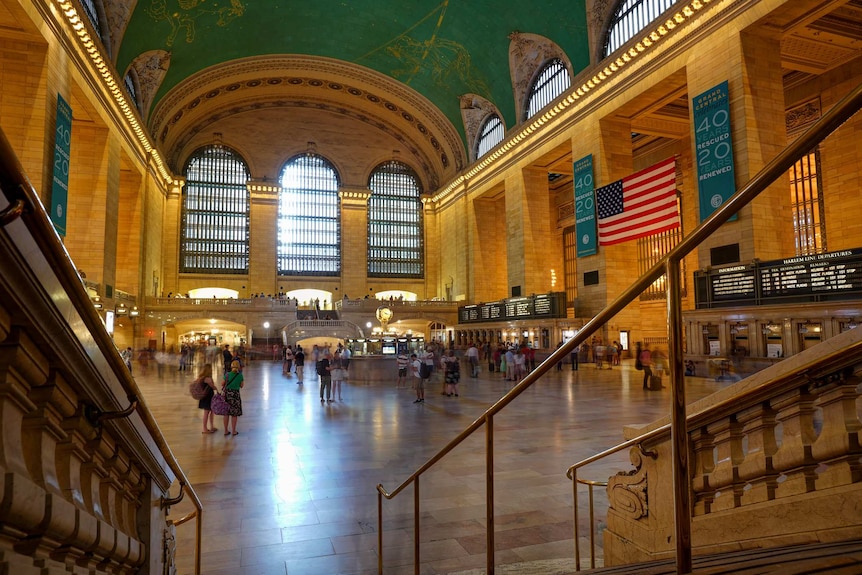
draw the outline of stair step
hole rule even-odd
[[[862,575],[862,540],[851,541],[744,550],[712,555],[699,556],[693,559],[693,575]],[[575,572],[573,558],[543,560],[495,566],[495,575],[573,575],[577,574],[592,575],[677,575],[675,560],[669,559],[621,566],[586,569]],[[461,571],[449,575],[486,575],[483,568]]]

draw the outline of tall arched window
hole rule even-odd
[[[279,179],[282,189],[279,195],[278,212],[277,266],[278,274],[287,275],[338,276],[341,270],[339,179],[336,170],[327,160],[318,155],[309,153],[295,157],[284,166]]]
[[[505,128],[500,118],[497,114],[491,114],[483,123],[477,139],[475,159],[479,159],[489,151],[501,143],[505,134]]]
[[[375,168],[370,177],[369,186],[372,192],[369,200],[368,217],[368,276],[373,277],[396,276],[414,278],[422,278],[424,273],[424,256],[422,204],[420,198],[422,191],[418,177],[410,167],[393,159]]]
[[[197,150],[187,162],[184,172],[186,183],[183,189],[180,258],[180,273],[208,273],[241,274],[248,273],[249,253],[249,193],[246,185],[250,175],[247,165],[237,153],[221,145],[211,145]]]
[[[645,28],[650,23],[655,20],[664,12],[677,2],[677,0],[622,0],[616,10],[607,30],[603,51],[603,57],[607,57]]]
[[[138,87],[137,74],[130,70],[125,76],[123,80],[123,84],[130,99],[135,108],[140,112],[142,112],[138,98]]]
[[[566,91],[572,83],[566,67],[562,60],[555,58],[546,64],[538,73],[530,88],[526,106],[526,119],[530,118]]]

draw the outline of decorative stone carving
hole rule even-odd
[[[510,34],[509,62],[512,85],[518,117],[516,121],[520,124],[523,120],[523,111],[526,105],[529,87],[538,70],[547,62],[558,57],[565,65],[571,77],[573,75],[572,66],[564,51],[555,43],[539,35],[524,33],[515,31]]]
[[[129,21],[137,3],[137,0],[107,0],[102,3],[107,21],[111,46],[108,47],[116,65],[116,57]]]
[[[163,50],[154,50],[146,52],[135,59],[131,64],[137,76],[139,87],[138,99],[145,120],[154,98],[170,66],[171,54]]]
[[[169,523],[166,527],[163,533],[163,564],[164,566],[163,575],[177,575],[176,558],[176,528],[173,524]]]
[[[495,113],[503,121],[502,116],[496,106],[486,99],[476,94],[471,94],[460,95],[460,106],[462,118],[464,124],[470,160],[475,161],[475,149],[481,127],[488,117]]]
[[[611,477],[608,482],[607,491],[610,508],[633,520],[637,520],[648,516],[648,475],[643,468],[643,456],[639,448],[631,448],[630,453],[631,463],[636,469],[618,472],[616,476]]]
[[[820,99],[816,98],[797,106],[788,109],[785,114],[786,131],[788,135],[795,135],[799,133],[815,122],[820,119],[822,112]]]

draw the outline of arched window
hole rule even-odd
[[[616,10],[607,30],[603,51],[603,57],[608,56],[640,32],[649,24],[676,3],[677,0],[622,0]]]
[[[475,159],[479,159],[489,151],[501,143],[505,134],[505,128],[499,116],[495,114],[491,114],[483,123],[477,139]]]
[[[281,275],[338,276],[341,270],[339,179],[336,170],[327,160],[315,154],[308,153],[293,158],[284,167],[279,178],[282,189],[279,195],[277,227],[277,271]]]
[[[125,75],[123,84],[130,99],[135,108],[140,112],[141,111],[138,98],[137,77],[131,70]]]
[[[393,160],[380,165],[372,172],[369,183],[371,191],[368,210],[368,276],[373,277],[396,276],[414,278],[423,278],[424,270],[423,215],[420,197],[422,192],[418,177],[410,167],[400,162]]]
[[[197,150],[188,161],[184,171],[186,182],[183,192],[180,257],[180,273],[207,273],[248,274],[249,252],[249,193],[246,185],[250,175],[247,165],[237,153],[221,145],[211,145]]]
[[[81,0],[81,4],[88,19],[108,55],[110,55],[111,47],[110,39],[104,32],[102,23],[107,21],[104,17],[104,6],[102,0]]]
[[[566,91],[571,86],[571,80],[565,65],[558,57],[549,62],[540,70],[530,88],[526,106],[526,119],[530,118]]]

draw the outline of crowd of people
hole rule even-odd
[[[414,403],[424,403],[432,380],[440,382],[440,396],[460,397],[461,364],[471,378],[477,378],[486,363],[489,374],[498,374],[504,381],[519,382],[536,367],[536,352],[527,342],[491,344],[470,342],[460,359],[454,349],[446,349],[443,343],[431,340],[424,348],[412,353],[405,349],[400,350],[396,358],[396,388],[406,388],[409,380],[416,396]],[[241,389],[245,386],[242,371],[246,363],[246,348],[242,345],[236,346],[224,345],[218,358],[213,353],[213,346],[200,350],[189,344],[182,344],[179,354],[178,371],[184,371],[193,368],[195,356],[202,354],[204,362],[195,382],[207,389],[197,405],[202,411],[202,433],[215,433],[214,415],[223,415],[224,436],[238,435],[237,420],[242,414]],[[273,345],[271,360],[281,362],[283,376],[296,378],[296,385],[302,386],[307,382],[318,383],[320,404],[343,400],[352,352],[339,342],[334,348],[331,344],[313,346],[308,351],[300,345]],[[585,347],[591,352],[585,359],[594,362],[597,370],[619,365],[622,348],[616,341],[606,346],[596,337],[572,352],[572,370],[576,369]],[[643,387],[649,390],[652,380],[661,374],[663,354],[650,350],[649,346],[637,344],[635,368],[643,371]],[[223,376],[219,378],[212,374],[215,365],[222,367]],[[562,369],[562,360],[556,368]]]

